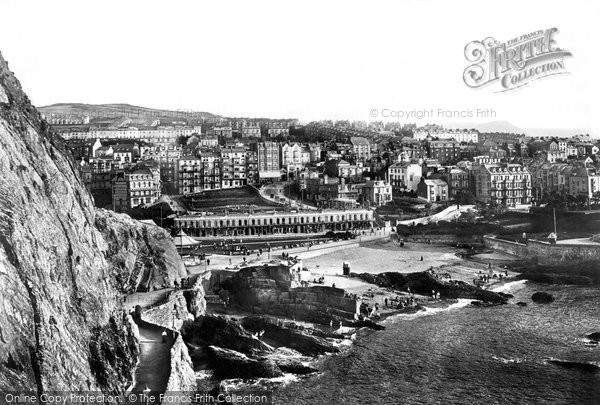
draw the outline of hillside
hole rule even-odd
[[[121,117],[142,118],[167,119],[215,119],[220,117],[209,112],[183,111],[178,111],[163,109],[157,109],[127,104],[94,104],[72,103],[59,103],[46,106],[38,107],[39,112],[46,115],[54,114],[65,115],[88,115],[92,118],[111,118],[113,119]]]

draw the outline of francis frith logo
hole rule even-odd
[[[557,28],[550,28],[522,35],[502,43],[490,37],[480,41],[473,41],[467,44],[464,51],[466,59],[471,64],[464,70],[463,79],[467,86],[474,88],[478,88],[488,85],[497,84],[499,88],[496,92],[502,92],[514,90],[530,84],[539,79],[551,76],[566,74],[565,58],[573,55],[569,51],[559,48],[554,37],[558,30]]]

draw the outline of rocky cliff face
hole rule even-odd
[[[173,285],[174,281],[178,281],[187,274],[184,265],[168,232],[157,226],[148,225],[134,220],[129,216],[102,209],[97,209],[95,219],[95,226],[101,233],[108,246],[106,253],[113,265],[109,276],[116,281],[116,287],[122,292],[132,292],[138,290],[150,290]]]
[[[133,221],[125,216],[95,211],[93,203],[65,150],[60,139],[51,133],[0,55],[0,288],[2,299],[0,310],[0,390],[23,389],[42,391],[73,389],[100,389],[106,392],[118,392],[127,388],[136,359],[135,335],[118,307],[117,292],[130,290],[140,284],[159,285],[182,276],[183,266],[172,243],[162,231],[142,229],[146,225],[132,226]]]

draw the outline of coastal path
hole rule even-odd
[[[166,329],[143,321],[137,321],[139,332],[139,346],[140,348],[139,361],[135,371],[135,384],[132,391],[138,393],[148,389],[154,393],[163,393],[166,389],[170,373],[170,351],[174,341],[171,330],[167,333],[166,341],[163,342],[162,332]]]

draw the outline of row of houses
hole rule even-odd
[[[532,203],[533,194],[531,174],[527,168],[519,164],[504,163],[498,162],[478,163],[453,167],[443,167],[437,161],[430,162],[407,162],[391,165],[388,169],[388,177],[392,186],[398,191],[411,191],[430,202],[445,201],[459,197],[463,194],[470,193],[478,200],[510,206]]]

